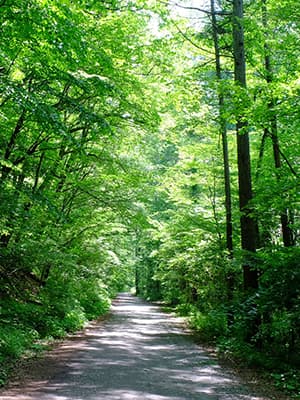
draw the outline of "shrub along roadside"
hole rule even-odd
[[[245,291],[239,270],[243,255],[238,253],[230,260],[226,255],[222,258],[215,247],[206,244],[205,251],[199,251],[196,243],[193,248],[189,240],[185,246],[180,235],[180,240],[173,243],[168,239],[161,244],[159,249],[151,252],[152,257],[150,267],[146,260],[144,264],[139,263],[139,274],[145,278],[140,280],[141,284],[140,294],[147,298],[162,301],[174,307],[179,314],[188,318],[190,325],[199,341],[212,343],[223,357],[235,360],[237,365],[250,367],[271,378],[276,386],[295,398],[300,399],[300,311],[300,248],[295,246],[287,248],[280,246],[261,249],[257,252],[254,266],[259,269],[259,284],[257,290]],[[159,290],[152,293],[153,281]],[[152,267],[154,273],[149,275]],[[166,242],[168,246],[166,253]],[[179,242],[181,247],[177,248]]]
[[[109,310],[110,304],[109,294],[102,289],[102,293],[94,294],[94,298],[90,297],[90,305],[88,305],[86,295],[83,302],[87,304],[85,308],[81,303],[75,296],[66,303],[57,302],[51,304],[43,304],[33,303],[12,299],[1,300],[0,333],[0,386],[5,384],[8,378],[10,371],[17,360],[26,355],[33,356],[47,348],[50,343],[82,328],[88,321],[96,318],[106,313]]]
[[[229,361],[236,366],[249,368],[258,373],[269,382],[273,382],[274,387],[289,395],[294,399],[300,399],[300,373],[299,368],[287,360],[273,354],[266,347],[258,349],[256,342],[249,343],[242,337],[237,334],[238,324],[228,327],[226,314],[223,309],[215,310],[205,313],[201,312],[195,307],[190,306],[188,312],[182,313],[183,307],[178,305],[175,309],[177,314],[186,316],[188,321],[189,326],[194,332],[197,341],[214,346],[220,358]],[[273,346],[269,343],[270,349],[273,350]]]

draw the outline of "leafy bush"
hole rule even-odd
[[[223,335],[226,335],[227,330],[227,318],[226,313],[222,310],[212,310],[206,314],[203,313],[195,309],[190,315],[190,324],[192,328],[196,330],[197,333],[201,339],[210,342],[215,342],[217,338]]]
[[[193,314],[195,311],[195,306],[191,304],[185,303],[183,304],[179,304],[181,305],[176,306],[176,313],[180,315],[181,316],[187,316]]]
[[[82,328],[87,321],[87,317],[83,311],[82,309],[74,309],[66,314],[65,318],[63,319],[62,324],[64,328],[65,331],[69,332],[73,332]]]
[[[264,350],[279,360],[291,363],[296,365],[300,365],[300,335],[299,331],[300,319],[300,272],[299,268],[300,260],[300,248],[292,248],[270,253],[263,254],[263,274],[261,278],[261,287],[259,292],[258,303],[259,310],[261,317],[261,324],[259,334]]]
[[[32,342],[33,340],[37,339],[38,335],[36,331],[20,327],[8,326],[0,326],[0,360],[3,360],[9,356],[15,358],[19,357],[24,351]]]
[[[260,319],[259,312],[257,304],[258,295],[259,294],[255,293],[245,298],[236,298],[231,308],[231,312],[233,317],[231,322],[230,329],[230,335],[238,339],[242,343],[249,343],[254,346],[258,340],[257,332],[257,328],[260,323]]]
[[[27,349],[31,347],[32,343],[38,338],[38,334],[35,330],[21,326],[14,326],[1,323],[0,328],[0,386],[6,382],[7,376],[7,372],[8,368],[13,361],[21,356]]]
[[[111,303],[107,291],[100,282],[95,282],[83,281],[80,283],[79,302],[84,312],[88,319],[92,319],[104,314],[108,311]]]
[[[256,368],[261,367],[265,368],[267,367],[271,367],[271,365],[268,365],[268,360],[262,352],[256,349],[255,345],[241,340],[241,339],[229,335],[226,337],[219,337],[217,347],[219,354],[223,357],[230,359],[234,359],[239,362],[239,363],[248,367],[254,367]]]
[[[288,392],[292,392],[295,393],[295,397],[296,399],[300,399],[300,374],[299,370],[297,370],[291,369],[291,370],[283,372],[272,373],[271,376],[275,382],[275,386]]]

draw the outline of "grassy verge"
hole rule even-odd
[[[62,339],[71,333],[79,330],[84,327],[87,322],[107,313],[111,302],[107,298],[98,303],[94,308],[92,313],[89,307],[88,312],[82,307],[75,303],[73,309],[68,305],[67,309],[60,304],[56,304],[56,306],[46,307],[39,304],[35,304],[10,300],[2,301],[1,305],[0,326],[0,386],[5,385],[13,368],[19,360],[25,357],[34,357],[39,355],[58,339]]]

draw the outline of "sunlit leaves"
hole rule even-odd
[[[1,244],[17,251],[21,246],[24,252],[30,254],[41,239],[47,246],[42,246],[37,261],[48,248],[49,254],[45,259],[49,260],[50,254],[65,243],[71,253],[73,244],[80,247],[85,240],[95,239],[102,229],[109,231],[100,221],[124,219],[133,225],[144,222],[145,218],[139,208],[137,198],[144,191],[137,187],[146,180],[137,162],[133,162],[133,155],[128,151],[125,159],[122,147],[123,137],[142,136],[138,129],[139,124],[144,131],[157,125],[158,117],[136,74],[143,60],[144,55],[138,42],[149,17],[141,13],[136,15],[118,2],[52,2],[41,1],[15,2],[1,8],[3,25],[1,37],[4,44],[1,54],[1,110],[2,114],[1,161],[1,209],[6,218],[2,219]],[[37,275],[43,274],[43,262],[40,270],[31,267],[26,256],[23,263]],[[117,234],[123,238],[126,230]],[[113,13],[120,6],[120,12]]]

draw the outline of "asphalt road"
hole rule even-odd
[[[74,340],[68,340],[40,363],[30,378],[0,393],[0,400],[195,400],[268,400],[252,393],[248,387],[240,382],[233,374],[220,367],[214,358],[193,342],[192,337],[182,327],[181,320],[164,313],[157,306],[146,303],[128,294],[121,294],[113,304],[111,316],[107,320],[90,326],[82,335]]]

